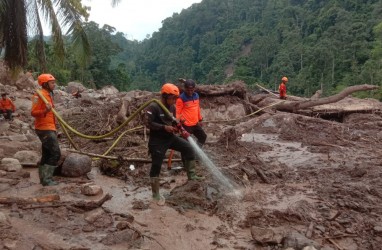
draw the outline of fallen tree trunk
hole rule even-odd
[[[244,82],[240,81],[239,81],[224,85],[197,85],[195,91],[201,96],[224,96],[226,95],[237,96],[242,99],[244,99],[246,95],[247,91],[247,88]]]
[[[60,200],[60,196],[56,194],[52,194],[54,195],[48,195],[39,197],[27,198],[7,197],[0,197],[0,204],[9,204],[7,205],[14,204],[14,203],[19,205],[35,203],[40,203],[51,202]]]
[[[300,101],[286,102],[280,104],[276,106],[276,109],[281,111],[292,112],[296,112],[297,110],[309,108],[315,106],[332,103],[337,102],[343,99],[349,95],[355,92],[361,91],[374,90],[379,88],[378,86],[374,85],[369,85],[365,84],[363,85],[358,85],[345,88],[344,90],[337,94],[332,96],[315,100]]]

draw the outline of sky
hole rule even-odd
[[[146,38],[147,34],[152,35],[153,32],[158,31],[162,24],[162,20],[172,16],[175,13],[180,13],[182,9],[186,9],[194,3],[199,3],[203,0],[121,0],[117,6],[113,8],[111,5],[112,0],[82,0],[83,5],[89,6],[91,7],[89,20],[98,23],[100,28],[105,24],[107,24],[115,28],[119,32],[124,33],[127,39],[140,41]]]

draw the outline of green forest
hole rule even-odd
[[[107,25],[101,27],[95,22],[86,22],[84,27],[89,40],[92,55],[90,62],[83,63],[69,45],[66,49],[67,55],[63,62],[49,56],[54,49],[50,41],[46,39],[47,68],[63,83],[77,80],[90,87],[100,87],[112,84],[122,91],[137,89],[157,91],[164,82],[176,82],[179,77],[195,79],[199,84],[222,84],[241,79],[250,87],[258,83],[274,90],[278,85],[282,76],[288,76],[288,94],[310,97],[321,88],[325,96],[334,94],[351,85],[366,84],[382,85],[382,0],[376,0],[237,0],[205,0],[163,20],[161,29],[142,41],[131,41],[126,39],[124,34]],[[36,72],[41,71],[33,49],[35,40],[29,40],[28,68]],[[358,97],[373,97],[382,100],[382,91],[371,93],[360,93]]]

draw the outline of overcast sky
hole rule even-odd
[[[117,6],[113,8],[111,5],[111,0],[82,0],[83,4],[91,7],[89,21],[93,21],[99,24],[100,28],[105,24],[115,27],[117,31],[125,33],[126,37],[130,40],[135,40],[142,41],[147,35],[159,30],[162,25],[162,20],[172,16],[175,13],[180,13],[184,9],[188,8],[194,3],[199,3],[203,0],[121,0]]]

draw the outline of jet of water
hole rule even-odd
[[[222,185],[229,190],[232,191],[235,196],[239,196],[240,192],[236,190],[227,177],[223,175],[223,174],[208,157],[198,145],[195,141],[190,135],[187,139],[190,143],[199,157],[200,159],[208,169],[210,173],[214,176],[216,180],[220,182],[221,186]]]

